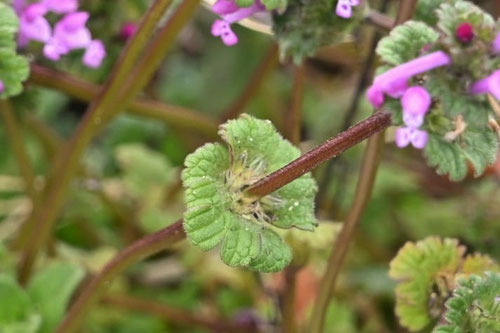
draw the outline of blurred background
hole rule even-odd
[[[322,49],[300,69],[287,59],[278,64],[278,51],[272,37],[240,26],[233,27],[241,41],[234,47],[225,47],[220,40],[210,35],[210,27],[216,16],[200,7],[195,17],[182,32],[175,47],[142,96],[163,102],[179,112],[197,112],[208,125],[194,125],[124,113],[103,130],[87,152],[60,219],[45,262],[62,260],[81,263],[90,273],[95,273],[121,248],[144,235],[166,227],[181,217],[184,209],[179,177],[185,156],[204,143],[215,139],[215,126],[222,119],[243,112],[271,120],[279,130],[285,131],[288,111],[294,99],[302,94],[303,118],[300,149],[306,151],[371,114],[372,110],[363,95],[377,61],[373,54],[373,41],[386,33],[368,24],[358,28],[346,42]],[[389,130],[375,189],[337,286],[336,296],[330,307],[326,326],[328,332],[405,332],[398,325],[394,313],[394,282],[387,277],[388,263],[406,241],[414,241],[433,235],[457,238],[472,252],[478,251],[500,259],[500,161],[490,167],[484,175],[475,179],[471,176],[461,183],[454,183],[430,170],[418,149],[396,149]],[[215,253],[203,253],[186,241],[175,247],[135,266],[111,284],[107,296],[88,316],[83,332],[97,333],[112,332],[206,332],[199,325],[199,320],[252,322],[269,332],[280,320],[278,309],[284,281],[282,274],[257,274],[224,266]],[[46,174],[64,141],[71,135],[86,109],[88,103],[57,89],[43,87],[32,78],[24,93],[13,102],[23,129],[24,141],[35,169],[37,186],[43,188]],[[149,5],[148,0],[119,0],[115,1],[81,0],[81,7],[92,13],[89,25],[95,37],[105,41],[109,56],[100,70],[89,70],[80,63],[81,54],[76,53],[55,64],[44,59],[35,44],[26,50],[40,69],[57,70],[86,81],[102,84],[127,41],[122,28],[127,24],[136,24]],[[0,122],[0,271],[13,271],[18,257],[5,246],[32,209],[4,128]],[[349,207],[355,187],[363,148],[361,144],[314,171],[320,189],[317,201],[317,219],[339,226]],[[298,273],[296,317],[302,324],[306,320],[333,240],[327,239],[309,255],[308,264]],[[399,1],[386,1],[386,14],[394,16]],[[494,12],[497,1],[475,1]],[[302,89],[293,86],[299,75],[303,75]],[[383,1],[370,1],[371,8],[381,8]]]

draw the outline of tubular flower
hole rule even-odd
[[[87,67],[94,68],[98,68],[101,64],[106,55],[105,47],[104,47],[103,43],[99,40],[94,40],[89,44],[83,57],[83,62]]]
[[[59,14],[62,14],[74,12],[78,9],[78,0],[43,0],[42,3],[48,10]]]
[[[47,42],[50,38],[52,31],[51,27],[49,23],[44,17],[47,12],[46,7],[40,4],[32,4],[25,8],[22,12],[20,16],[19,42],[22,46],[26,45],[29,41],[33,40],[41,42]]]
[[[350,18],[352,15],[352,7],[357,6],[360,4],[360,0],[339,0],[336,7],[336,12],[337,16],[344,18]]]
[[[482,94],[491,93],[496,99],[500,100],[500,70],[498,70],[489,76],[474,83],[470,88],[470,93],[475,94]]]
[[[492,50],[494,54],[500,53],[500,33],[498,33],[492,45]]]
[[[226,46],[231,46],[237,44],[238,38],[236,34],[232,30],[230,25],[236,22],[240,21],[253,15],[256,13],[266,11],[265,7],[261,4],[260,0],[256,0],[251,6],[242,8],[238,7],[234,0],[218,0],[211,8],[214,13],[220,15],[221,19],[214,21],[211,30],[212,36],[220,37]]]
[[[426,146],[428,139],[428,133],[425,131],[410,127],[399,127],[396,132],[396,144],[399,148],[403,148],[407,146],[411,143],[413,147],[418,149],[422,149]]]
[[[397,98],[401,97],[407,89],[407,83],[410,78],[416,75],[426,72],[435,68],[451,64],[451,58],[445,53],[441,51],[437,51],[415,59],[395,67],[382,74],[375,78],[373,85],[367,90],[368,98],[374,107],[378,108],[382,106],[384,102],[384,94]]]

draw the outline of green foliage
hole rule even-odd
[[[16,50],[17,45],[15,41],[15,35],[18,29],[18,20],[16,14],[10,6],[0,2],[0,79],[4,85],[4,92],[0,96],[4,98],[19,94],[22,90],[22,82],[28,77],[29,71],[29,67],[27,59],[24,57],[17,55]]]
[[[0,275],[0,332],[5,333],[34,333],[38,331],[41,321],[40,315],[36,313],[29,297],[25,291],[10,277],[5,275]]]
[[[424,153],[430,166],[436,167],[438,174],[448,174],[451,180],[458,181],[462,180],[467,174],[469,161],[474,166],[474,174],[476,177],[482,174],[487,166],[493,163],[496,159],[499,143],[496,134],[491,130],[482,131],[478,129],[468,129],[453,142],[451,142],[437,135],[430,135],[428,143],[424,150]]]
[[[283,10],[287,7],[288,1],[289,0],[261,0],[262,4],[266,7],[267,10],[274,10],[276,9]]]
[[[471,275],[469,278],[460,280],[458,288],[454,291],[452,296],[446,303],[447,310],[444,316],[448,324],[438,326],[432,331],[435,333],[463,333],[472,332],[479,333],[500,332],[500,300],[498,299],[500,294],[500,273],[487,272],[484,276]]]
[[[430,237],[416,243],[408,242],[400,250],[395,258],[391,261],[389,273],[390,277],[399,281],[396,290],[396,312],[402,325],[413,331],[421,330],[440,318],[445,300],[448,298],[455,286],[456,280],[461,277],[466,277],[471,274],[483,274],[485,270],[498,270],[498,266],[489,257],[477,254],[464,257],[465,248],[458,245],[458,241],[453,239],[442,239],[435,237]]]
[[[414,19],[420,21],[424,22],[430,25],[435,25],[438,19],[436,11],[441,5],[448,0],[420,0],[417,4],[416,13],[415,11]]]
[[[34,276],[27,289],[33,303],[40,312],[42,319],[42,324],[38,332],[41,333],[47,333],[52,332],[63,316],[66,310],[68,302],[74,291],[84,276],[84,270],[79,266],[69,263],[57,263],[45,268]]]
[[[309,174],[303,176],[273,193],[262,198],[256,198],[244,192],[247,187],[264,176],[280,168],[300,156],[300,151],[278,134],[271,122],[256,119],[246,114],[236,120],[232,120],[221,126],[219,133],[229,148],[229,152],[223,145],[209,143],[200,148],[186,158],[184,170],[182,174],[187,210],[184,216],[184,225],[189,239],[195,245],[206,251],[212,249],[222,242],[221,259],[230,266],[240,266],[263,272],[277,272],[291,261],[291,249],[271,227],[286,229],[294,227],[305,230],[313,230],[316,223],[314,215],[314,196],[317,190],[315,182]]]
[[[344,42],[348,39],[350,32],[363,17],[364,6],[365,1],[359,6],[353,8],[353,16],[349,19],[345,19],[335,15],[335,8],[337,1],[325,0],[306,1],[298,0],[289,0],[286,9],[283,13],[274,13],[273,20],[273,29],[279,41],[282,57],[291,56],[297,64],[305,57],[314,55],[316,51],[319,47],[331,44]]]
[[[376,51],[383,61],[390,65],[396,66],[413,59],[419,56],[423,47],[429,44],[436,42],[439,37],[438,33],[423,22],[409,21],[403,25],[399,26],[392,30],[390,34],[379,42]]]

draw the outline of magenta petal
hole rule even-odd
[[[18,15],[19,16],[21,15],[23,10],[26,6],[26,0],[13,0],[12,3],[12,7],[13,7],[15,11]]]
[[[225,21],[229,23],[229,24],[234,23],[249,17],[259,12],[265,11],[265,7],[264,6],[259,3],[261,2],[256,1],[251,7],[243,8],[239,8],[238,10],[221,16],[224,20]]]
[[[427,90],[423,87],[419,86],[408,88],[402,97],[401,102],[404,112],[419,115],[424,115],[429,109],[431,102],[431,97]]]
[[[384,95],[382,91],[374,84],[367,91],[367,97],[371,104],[376,108],[380,108],[384,103]]]
[[[43,50],[45,57],[53,61],[57,61],[60,60],[61,56],[66,54],[70,51],[69,50],[66,45],[56,38],[51,38],[45,45]]]
[[[500,53],[500,33],[498,33],[492,45],[492,49],[493,53]]]
[[[408,127],[413,128],[417,128],[421,126],[423,124],[424,120],[424,114],[417,114],[403,111],[403,121]]]
[[[359,5],[361,1],[359,0],[348,0],[349,4],[352,6],[357,6]]]
[[[211,34],[214,36],[221,36],[224,30],[225,31],[229,26],[230,25],[226,22],[222,20],[217,20],[213,22],[211,29]]]
[[[87,67],[94,68],[98,68],[101,64],[106,55],[106,51],[103,43],[99,40],[94,40],[89,44],[83,57],[83,62]]]
[[[336,7],[336,12],[337,16],[344,18],[350,18],[352,15],[352,8],[350,2],[349,4],[349,0],[339,0]]]
[[[498,100],[500,100],[500,70],[496,70],[493,74],[489,76],[488,81],[489,92]]]
[[[24,41],[29,40],[34,40],[42,42],[46,42],[50,39],[52,32],[51,26],[47,20],[43,16],[39,16],[31,20],[27,20],[21,17],[20,24],[20,30],[21,42],[24,38]]]
[[[90,16],[88,12],[82,12],[76,12],[68,14],[61,19],[56,25],[68,31],[74,31],[83,28],[86,24]]]
[[[59,14],[75,12],[78,8],[78,0],[45,0],[41,3],[46,6],[48,10]]]
[[[228,14],[237,11],[239,8],[235,2],[234,0],[218,0],[211,8],[214,13],[221,15]]]
[[[426,146],[428,139],[428,133],[425,131],[416,129],[412,129],[410,135],[410,139],[413,146],[418,149],[422,149]]]
[[[5,89],[3,81],[1,79],[0,81],[0,94],[4,92],[4,87]]]
[[[402,148],[406,147],[411,141],[410,139],[411,129],[407,127],[401,127],[396,130],[395,139],[395,140],[397,147]]]
[[[390,96],[394,98],[400,98],[406,92],[408,85],[408,80],[406,77],[390,82],[389,82],[384,86],[383,87],[384,91]]]
[[[232,46],[238,43],[238,38],[236,34],[230,29],[229,31],[224,32],[221,36],[221,38],[223,42],[226,46]]]
[[[26,20],[33,20],[41,16],[43,16],[47,13],[47,9],[44,5],[37,3],[30,5],[26,8],[22,14]]]

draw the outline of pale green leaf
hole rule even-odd
[[[410,21],[393,29],[389,35],[381,40],[378,45],[376,51],[385,63],[396,66],[411,60],[419,56],[423,47],[437,41],[439,37],[438,33],[423,22]]]
[[[77,265],[69,263],[57,263],[45,268],[33,277],[27,289],[33,303],[40,312],[42,316],[42,323],[39,333],[45,333],[52,332],[63,316],[66,310],[70,298],[85,275],[84,269]]]

